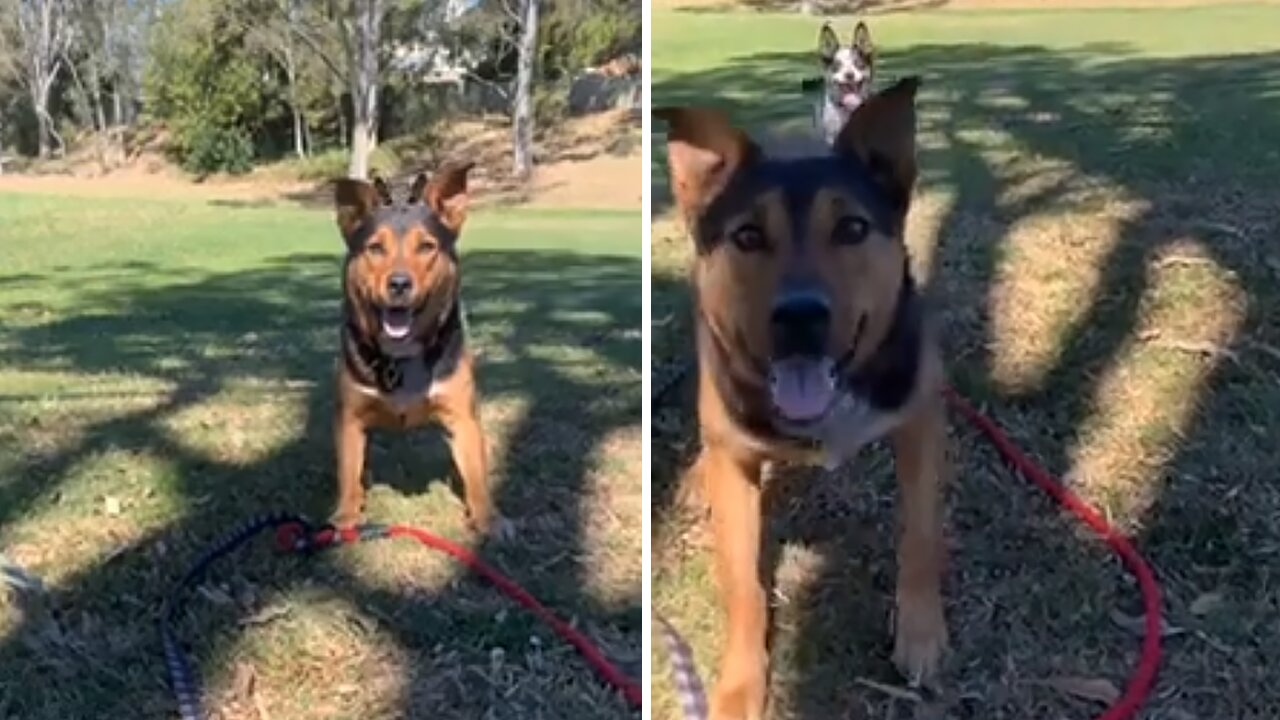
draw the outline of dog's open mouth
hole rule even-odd
[[[774,409],[782,420],[794,424],[808,424],[823,419],[839,398],[835,362],[828,357],[792,357],[785,359],[772,361],[769,373],[769,390]]]
[[[837,88],[839,95],[839,101],[842,106],[850,110],[856,109],[863,101],[864,97],[864,82],[860,81],[838,83]]]
[[[400,340],[406,338],[412,330],[414,318],[414,312],[408,307],[390,307],[382,309],[381,316],[382,328],[386,336],[394,340]]]

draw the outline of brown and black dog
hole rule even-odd
[[[473,357],[465,339],[458,243],[468,206],[467,178],[473,162],[443,166],[430,180],[419,174],[406,201],[395,202],[383,181],[337,180],[335,186],[336,220],[347,247],[343,278],[343,321],[336,383],[335,434],[339,499],[333,521],[342,528],[358,522],[364,503],[363,472],[369,428],[406,429],[437,421],[446,431],[455,465],[462,481],[469,522],[477,531],[487,531],[496,519],[491,503],[487,474],[487,445],[479,422]]]
[[[940,588],[943,557],[941,486],[949,474],[940,353],[909,269],[904,229],[917,172],[915,99],[919,78],[907,78],[864,102],[852,115],[832,145],[792,158],[768,152],[716,109],[668,108],[654,112],[668,123],[669,168],[674,196],[696,246],[691,281],[694,293],[701,453],[694,467],[710,506],[720,595],[727,614],[727,637],[711,705],[712,720],[759,720],[765,711],[767,675],[765,582],[761,578],[762,472],[765,462],[803,462],[837,466],[865,444],[883,437],[892,443],[900,492],[900,532],[894,662],[912,680],[931,682],[948,642]]]

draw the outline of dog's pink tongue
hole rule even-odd
[[[411,330],[412,324],[412,315],[407,311],[395,309],[386,311],[383,314],[382,320],[383,328],[387,335],[393,339],[399,340],[407,336]]]
[[[856,110],[862,102],[862,96],[856,91],[852,91],[844,94],[841,99],[841,103],[848,111]]]
[[[802,359],[790,359],[776,362],[772,365],[770,387],[773,404],[780,415],[786,419],[796,421],[808,421],[821,417],[832,404],[837,389],[828,363],[816,360]]]

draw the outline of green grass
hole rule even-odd
[[[334,485],[329,423],[342,246],[329,211],[281,205],[260,207],[199,200],[109,199],[9,193],[0,199],[0,553],[43,578],[50,592],[32,604],[0,591],[0,718],[46,719],[173,716],[155,622],[164,595],[190,563],[221,534],[261,511],[285,508],[323,519],[331,509]],[[588,633],[625,669],[640,674],[639,374],[640,270],[635,213],[493,209],[475,213],[462,237],[465,291],[473,341],[481,353],[482,417],[492,440],[497,504],[516,525],[518,541],[506,544],[465,532],[446,448],[435,431],[373,435],[369,518],[418,524],[471,545]],[[336,550],[307,562],[272,555],[260,545],[221,564],[193,600],[181,628],[207,684],[209,705],[227,718],[632,717],[626,706],[544,627],[456,565],[415,544],[390,542]]]
[[[1276,559],[1280,552],[1280,493],[1273,479],[1280,460],[1280,224],[1280,36],[1280,7],[1238,5],[1182,9],[913,12],[871,18],[883,78],[921,73],[921,180],[908,233],[913,259],[942,319],[951,380],[992,412],[1022,444],[1133,535],[1160,575],[1173,625],[1149,717],[1265,719],[1280,715],[1276,650],[1265,639],[1280,630]],[[954,646],[941,696],[926,704],[899,700],[857,684],[857,677],[901,684],[888,661],[893,557],[891,460],[878,448],[835,477],[803,473],[797,502],[783,504],[770,532],[788,548],[777,568],[772,689],[775,719],[927,717],[1007,718],[1090,717],[1098,704],[1050,689],[1041,680],[1066,676],[1104,678],[1121,688],[1135,661],[1138,638],[1115,619],[1137,612],[1137,590],[1103,548],[1003,466],[981,439],[958,422],[954,429],[959,478],[950,492],[948,606]],[[807,130],[810,110],[798,83],[813,73],[818,20],[797,16],[666,9],[653,13],[654,103],[722,105],[746,128]],[[688,389],[682,399],[655,410],[655,607],[689,635],[705,674],[713,675],[722,636],[699,516],[675,500],[695,441]],[[654,328],[655,368],[677,365],[688,354],[687,241],[670,213],[660,127],[655,135]],[[664,659],[655,661],[655,718],[676,718]]]

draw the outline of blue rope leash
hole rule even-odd
[[[268,529],[277,529],[279,539],[289,539],[288,549],[297,552],[307,552],[324,546],[314,540],[321,536],[313,525],[300,516],[285,511],[261,515],[228,533],[197,561],[178,583],[166,599],[161,615],[160,628],[168,674],[182,720],[204,720],[199,681],[189,658],[176,637],[174,626],[186,603],[186,591],[199,583],[211,565]],[[290,536],[279,536],[280,528],[292,526]],[[326,534],[329,543],[341,540],[338,533]],[[360,538],[364,539],[367,535],[362,530]]]
[[[485,563],[468,550],[423,530],[399,525],[391,526],[369,523],[339,531],[330,525],[316,526],[296,514],[279,512],[258,517],[226,535],[198,560],[182,578],[165,601],[160,620],[160,628],[169,678],[182,720],[204,720],[199,681],[190,659],[177,639],[174,628],[184,608],[188,590],[200,582],[211,565],[266,530],[275,529],[277,548],[285,552],[307,554],[340,544],[355,544],[363,541],[391,537],[412,537],[427,546],[452,556],[468,565],[507,595],[551,626],[553,630],[582,653],[600,676],[610,685],[621,692],[632,706],[639,709],[642,703],[640,686],[621,674],[586,637],[558,618],[520,586]]]

